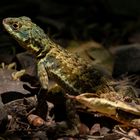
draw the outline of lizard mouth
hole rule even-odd
[[[15,24],[12,20],[12,18],[7,18],[3,19],[2,23],[6,31],[16,40],[21,44],[20,40],[19,42],[20,37],[17,31],[18,30],[12,29],[15,27],[16,29],[16,25],[17,25],[15,21]],[[13,25],[14,25],[14,26],[13,27]]]
[[[10,18],[7,18],[3,19],[2,23],[6,31],[13,36],[13,31],[10,25],[10,21],[9,23]]]

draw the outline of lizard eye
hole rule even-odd
[[[16,30],[20,28],[22,26],[18,23],[13,23],[12,26],[13,29]]]

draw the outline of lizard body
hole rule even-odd
[[[92,66],[87,62],[76,55],[69,53],[69,52],[52,41],[50,39],[44,32],[41,28],[31,21],[31,19],[27,17],[20,17],[18,18],[7,18],[3,20],[3,24],[5,28],[20,45],[31,52],[35,56],[37,60],[38,72],[38,76],[43,87],[44,88],[46,89],[48,85],[48,76],[58,83],[64,90],[70,94],[77,95],[84,92],[95,92],[98,88],[100,86],[105,82],[104,78],[103,73]]]

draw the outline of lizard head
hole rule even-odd
[[[43,38],[46,38],[46,36],[43,30],[38,26],[34,23],[32,22],[30,18],[26,17],[22,16],[24,17],[12,18],[7,18],[3,19],[3,23],[4,27],[15,40],[23,47],[28,50],[32,53],[34,54],[38,54],[41,50],[43,46],[39,45],[42,43],[40,43]]]

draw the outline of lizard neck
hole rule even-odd
[[[43,39],[41,39],[39,43],[35,43],[38,44],[39,51],[36,53],[36,58],[39,59],[44,58],[49,51],[53,48],[56,47],[56,44],[47,37]]]

